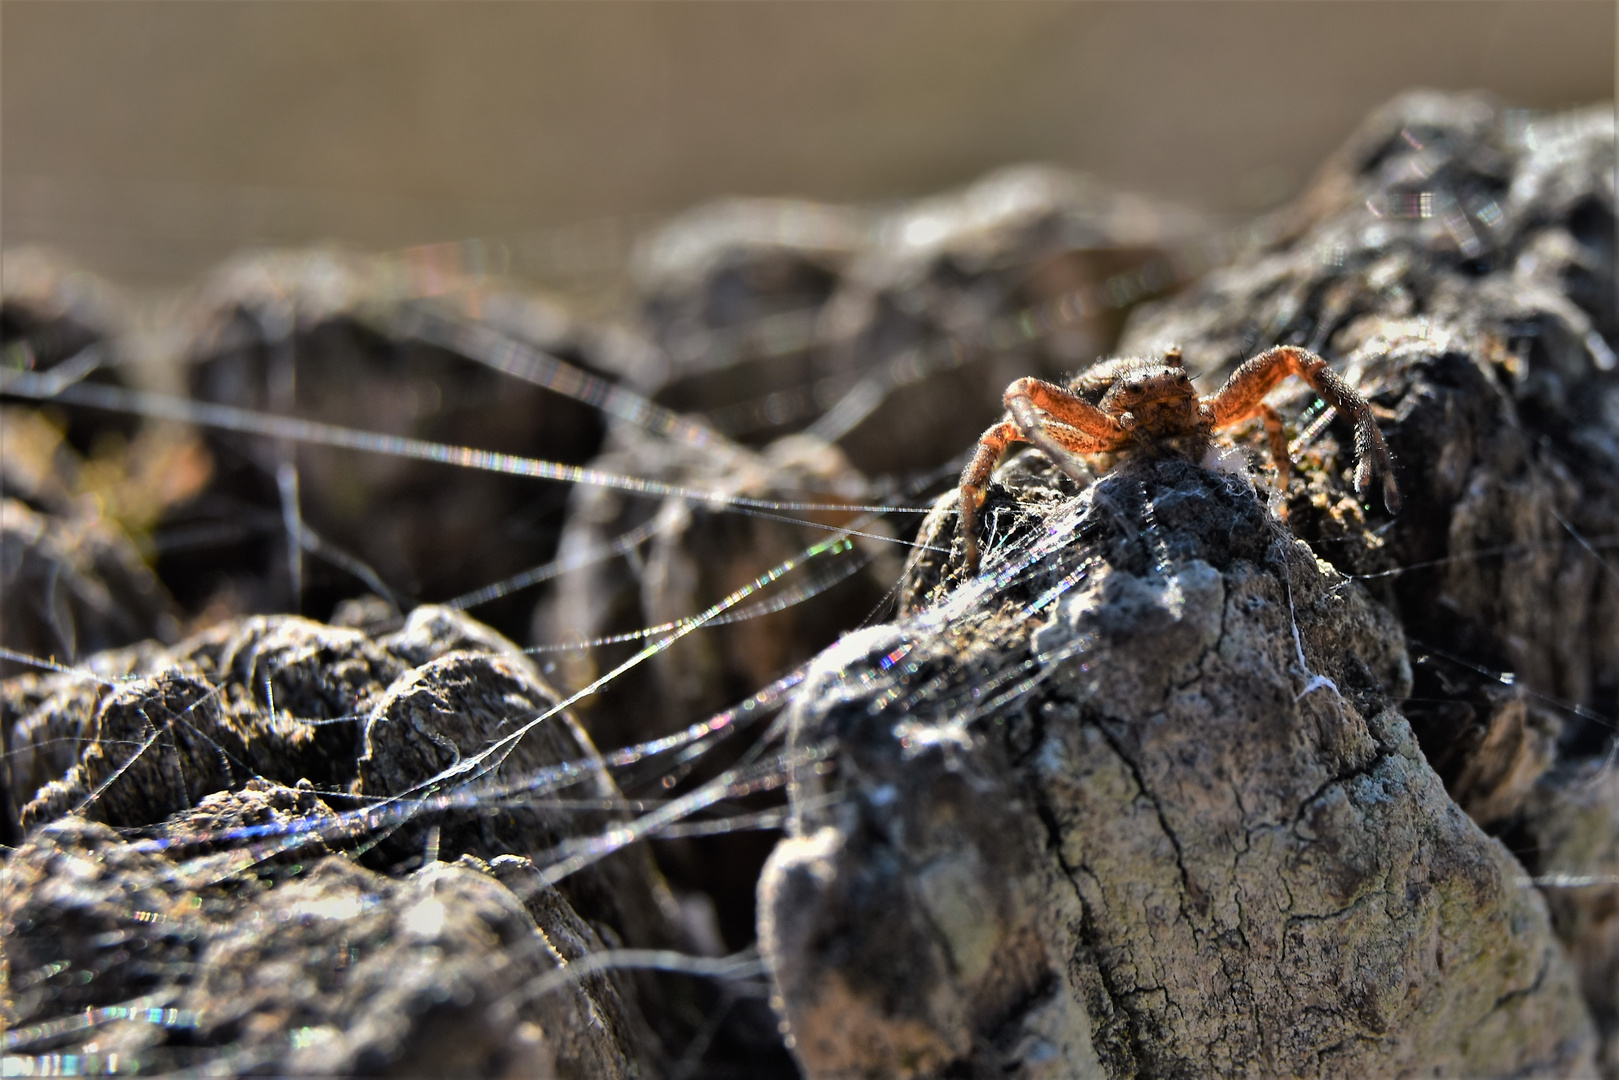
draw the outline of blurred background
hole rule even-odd
[[[503,240],[511,273],[588,296],[618,271],[635,236],[661,216],[720,194],[793,195],[832,201],[889,200],[949,189],[1006,162],[1045,161],[1089,172],[1117,186],[1236,215],[1283,203],[1370,109],[1404,88],[1484,89],[1519,107],[1552,108],[1610,98],[1614,89],[1615,5],[1604,1],[1528,0],[1430,2],[890,3],[303,3],[7,2],[3,5],[1,229],[6,247],[38,243],[127,286],[165,286],[192,280],[239,247],[336,240],[380,252],[469,237]]]

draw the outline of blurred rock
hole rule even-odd
[[[511,1078],[653,1076],[660,1045],[632,1002],[607,975],[587,978],[540,996],[527,990],[538,979],[578,956],[574,941],[600,950],[600,940],[559,900],[542,923],[476,859],[431,864],[399,879],[366,870],[341,855],[323,855],[289,873],[247,877],[256,887],[225,888],[190,862],[171,862],[147,844],[123,842],[108,827],[69,815],[46,826],[11,858],[1,912],[12,975],[8,1055],[19,1064],[73,1054],[83,1068],[189,1069],[239,1075],[443,1075]]]
[[[180,631],[175,604],[144,561],[145,528],[169,499],[180,497],[206,475],[207,464],[169,430],[132,442],[139,423],[132,418],[86,411],[6,405],[0,409],[0,607],[0,647],[44,661],[73,662],[97,652],[155,637],[172,641]],[[123,386],[128,358],[117,336],[129,319],[127,306],[109,286],[87,274],[70,271],[42,253],[25,249],[7,252],[4,289],[0,296],[0,397],[19,375],[66,386],[84,380]],[[18,658],[0,658],[0,675],[29,669]]]
[[[628,666],[579,702],[579,714],[595,742],[607,749],[630,747],[683,730],[741,702],[800,665],[887,603],[887,591],[901,568],[897,545],[883,541],[896,527],[882,518],[842,511],[769,510],[757,515],[674,496],[652,499],[583,486],[575,493],[558,557],[568,571],[537,609],[533,633],[549,674],[568,690],[579,691]],[[807,436],[786,436],[758,452],[719,439],[706,446],[681,445],[625,425],[616,428],[595,468],[730,496],[832,505],[864,502],[870,489],[837,449]],[[772,833],[742,832],[655,842],[656,855],[678,890],[712,900],[726,945],[741,949],[753,939],[753,884],[775,837]],[[761,729],[739,725],[739,731],[669,778],[661,774],[643,795],[659,798],[690,789],[720,773],[755,743]],[[826,527],[844,524],[872,535],[841,541]],[[744,809],[766,809],[779,801],[770,795],[736,801]],[[709,620],[693,630],[682,624],[706,614]]]
[[[40,513],[9,497],[0,504],[0,643],[17,654],[69,663],[94,652],[151,638],[174,638],[178,626],[172,601],[129,539],[112,522],[90,513],[61,518]],[[0,658],[0,673],[27,670],[19,660]]]
[[[818,313],[837,291],[839,278],[856,259],[873,245],[882,216],[878,211],[792,200],[728,199],[689,210],[642,240],[633,258],[635,277],[646,320],[665,359],[662,368],[646,372],[638,388],[646,392],[725,371],[715,390],[732,395],[771,391],[810,374],[801,354],[814,342]]]
[[[685,497],[645,498],[593,487],[577,491],[559,557],[571,570],[557,582],[554,598],[537,611],[534,637],[556,649],[546,657],[565,686],[582,688],[740,589],[758,588],[705,626],[678,639],[580,704],[593,735],[604,746],[617,747],[669,734],[734,703],[818,652],[880,604],[900,565],[894,546],[856,537],[848,550],[824,550],[806,560],[804,550],[833,538],[833,527],[853,523],[858,515],[843,511],[768,511],[755,515],[726,505],[709,506]],[[836,448],[804,436],[789,436],[758,452],[733,444],[696,447],[674,444],[628,427],[615,431],[610,449],[594,467],[730,498],[860,504],[871,494],[867,483]],[[802,560],[805,570],[768,589],[753,583],[788,560]],[[827,591],[788,606],[776,602],[806,586],[824,582]],[[867,516],[857,527],[880,536],[890,533],[889,523]],[[613,635],[630,635],[627,640],[586,648],[573,646]],[[794,517],[818,522],[821,528],[798,524]]]
[[[1567,765],[1545,776],[1528,799],[1513,835],[1526,863],[1543,884],[1554,927],[1579,972],[1581,987],[1604,1039],[1602,1062],[1605,1077],[1619,1076],[1619,780],[1611,760],[1591,760]]]
[[[785,201],[735,200],[695,210],[645,241],[637,262],[649,334],[666,352],[670,369],[657,392],[659,400],[679,410],[703,415],[720,430],[754,445],[800,430],[835,443],[869,476],[936,468],[962,451],[959,432],[980,429],[997,416],[1001,391],[1015,376],[1032,373],[1053,376],[1106,352],[1129,305],[1187,281],[1216,250],[1193,245],[1208,233],[1208,223],[1185,210],[1107,189],[1091,180],[1048,167],[1003,169],[960,191],[882,211]]]
[[[435,276],[405,259],[369,260],[328,250],[262,254],[223,267],[200,291],[192,315],[189,393],[197,399],[373,432],[580,465],[596,453],[604,430],[598,409],[500,370],[492,355],[456,352],[456,335],[466,326],[500,326],[590,374],[609,347],[545,304],[451,273]],[[213,431],[206,438],[217,463],[214,483],[167,517],[160,570],[189,609],[218,596],[229,611],[330,610],[341,600],[369,592],[390,597],[401,608],[419,600],[446,601],[546,561],[554,554],[569,487],[558,483],[438,464],[382,452],[361,452]],[[479,614],[509,632],[522,632],[534,598],[521,592],[489,603]],[[306,533],[288,539],[292,506]]]
[[[0,291],[0,369],[53,374],[65,382],[83,379],[117,385],[126,384],[123,367],[130,359],[121,337],[131,321],[131,306],[110,283],[76,268],[39,249],[21,248],[5,251],[5,275]],[[132,417],[74,412],[62,414],[59,419],[71,446],[80,454],[88,452],[99,438],[114,432],[128,438],[140,424]],[[9,465],[0,466],[9,477]]]

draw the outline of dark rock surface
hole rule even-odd
[[[757,587],[709,629],[683,637],[588,700],[582,711],[596,739],[609,748],[663,736],[710,716],[815,655],[862,615],[880,606],[901,565],[892,545],[881,542],[895,527],[868,514],[859,525],[878,539],[855,538],[852,548],[805,557],[805,550],[827,542],[831,527],[855,523],[852,511],[784,511],[752,515],[675,496],[653,501],[599,488],[577,490],[559,557],[575,565],[536,612],[534,638],[556,648],[627,634],[631,636],[586,648],[561,648],[549,659],[561,684],[577,689],[588,685],[723,597]],[[734,444],[676,448],[641,431],[617,430],[595,467],[729,497],[835,505],[864,503],[872,492],[838,448],[808,436],[787,436],[758,451]],[[805,571],[772,589],[754,583],[794,559]],[[627,537],[634,539],[635,558],[601,558]],[[736,617],[763,604],[780,608],[740,622]],[[779,604],[781,593],[805,592],[803,603]],[[662,628],[658,634],[634,633],[648,627]],[[805,578],[826,591],[804,589]],[[806,517],[822,529],[792,520]]]
[[[502,345],[518,341],[597,375],[604,345],[580,338],[573,324],[535,298],[526,302],[454,274],[418,280],[397,265],[319,250],[272,253],[240,260],[216,272],[194,301],[186,380],[196,400],[360,428],[388,437],[414,438],[578,465],[597,453],[604,427],[598,409],[491,367]],[[323,615],[344,599],[375,592],[405,607],[420,601],[444,602],[549,560],[555,550],[568,488],[523,477],[468,470],[449,482],[443,466],[408,458],[212,431],[206,441],[216,466],[212,484],[166,514],[161,527],[172,538],[158,567],[189,607],[214,602],[232,613],[301,609]],[[511,634],[523,632],[533,593],[517,593],[480,612],[486,620]],[[457,336],[470,324],[496,337],[470,348]],[[289,544],[286,518],[291,506],[307,533]],[[520,338],[496,334],[506,325]]]
[[[1130,305],[1178,285],[1201,269],[1194,244],[1210,227],[1199,215],[1053,168],[1024,166],[1000,170],[963,189],[885,211],[787,201],[737,200],[702,207],[671,223],[642,243],[637,269],[648,335],[668,357],[657,398],[678,410],[703,413],[719,430],[756,446],[796,431],[837,443],[857,469],[872,476],[928,470],[960,454],[959,432],[980,429],[997,415],[999,393],[1012,378],[1031,373],[1055,376],[1107,348]]]
[[[468,856],[453,864],[433,863],[400,878],[377,874],[342,856],[307,850],[311,863],[275,875],[235,857],[229,869],[210,859],[181,860],[123,840],[105,826],[70,814],[37,831],[8,864],[8,889],[1,905],[11,977],[10,1050],[71,1055],[86,1069],[139,1063],[143,1071],[191,1069],[240,1075],[440,1075],[523,1078],[649,1075],[659,1044],[632,1001],[607,977],[586,980],[568,991],[536,997],[524,994],[529,983],[601,941],[565,902],[553,901],[554,918],[539,922],[484,864]]]
[[[525,657],[491,630],[453,612],[424,606],[391,632],[373,634],[292,617],[255,617],[222,625],[171,648],[107,657],[95,671],[20,677],[2,685],[12,742],[7,799],[29,837],[8,859],[0,915],[9,970],[9,1026],[26,1053],[120,1054],[147,1069],[193,1067],[241,1072],[343,1075],[382,1072],[524,1077],[651,1075],[668,1036],[691,1024],[656,981],[602,973],[556,993],[530,994],[523,988],[555,967],[610,945],[663,949],[680,944],[671,899],[644,850],[621,851],[550,887],[540,880],[501,884],[504,863],[548,854],[572,837],[596,834],[619,815],[617,789],[588,739]],[[583,813],[550,808],[544,796],[560,790],[601,808]],[[554,712],[522,740],[505,739],[520,725]],[[461,774],[456,767],[482,753],[488,766]]]
[[[1396,707],[1410,680],[1398,629],[1387,613],[1268,517],[1248,481],[1171,461],[1111,475],[1060,510],[1058,540],[1032,517],[985,572],[1026,563],[1011,580],[970,583],[903,622],[849,637],[820,661],[795,705],[795,741],[807,760],[831,763],[833,780],[807,775],[795,795],[802,810],[761,883],[762,934],[801,1059],[810,1075],[1262,1075],[1351,1076],[1425,1068],[1463,1075],[1579,1075],[1590,1066],[1594,1040],[1571,968],[1521,867],[1449,799]]]
[[[127,300],[112,285],[37,248],[7,248],[4,280],[0,284],[0,365],[8,372],[24,371],[48,374],[63,381],[85,379],[104,384],[124,385],[128,382],[126,365],[133,359],[122,339],[133,314]],[[78,453],[86,453],[110,431],[126,437],[133,434],[141,422],[136,418],[62,414],[56,418],[65,431],[69,445]],[[10,462],[0,465],[7,482],[7,493],[15,495]]]
[[[181,633],[181,611],[149,564],[148,527],[167,503],[205,480],[206,466],[193,440],[169,427],[142,424],[139,417],[88,413],[80,410],[24,408],[8,403],[0,412],[0,643],[15,654],[72,664],[102,651],[151,639],[173,642]],[[124,387],[132,380],[135,360],[122,336],[131,320],[127,305],[110,285],[30,249],[7,250],[5,279],[0,284],[0,393],[17,376],[30,376],[57,386],[86,381],[105,387]],[[32,668],[14,656],[0,659],[0,674],[9,675]]]
[[[1302,344],[1343,360],[1343,369],[1382,410],[1407,509],[1386,529],[1362,530],[1342,478],[1349,442],[1332,428],[1301,452],[1323,463],[1320,480],[1301,475],[1289,493],[1290,525],[1323,556],[1350,573],[1412,568],[1387,578],[1408,637],[1419,644],[1412,722],[1447,780],[1459,777],[1450,746],[1481,744],[1501,709],[1526,709],[1529,744],[1557,739],[1575,752],[1590,752],[1608,736],[1604,726],[1514,692],[1466,663],[1513,676],[1506,682],[1609,717],[1619,714],[1619,575],[1587,543],[1612,544],[1619,527],[1619,372],[1616,368],[1614,149],[1611,110],[1599,109],[1529,119],[1479,99],[1420,94],[1401,99],[1370,119],[1278,226],[1279,237],[1132,325],[1120,350],[1135,353],[1175,339],[1210,384],[1245,355],[1273,343]],[[1296,414],[1311,398],[1296,388],[1290,401]]]
[[[17,654],[69,662],[98,652],[152,638],[172,639],[179,631],[175,607],[163,586],[142,559],[139,551],[117,524],[91,512],[62,516],[40,513],[20,500],[4,499],[0,509],[0,643]],[[23,664],[10,658],[0,660],[0,673],[27,670]]]
[[[1568,763],[1545,775],[1528,797],[1512,837],[1527,867],[1536,875],[1546,892],[1553,925],[1579,972],[1581,989],[1603,1036],[1602,1063],[1605,1076],[1619,1073],[1619,783],[1611,759],[1592,759]]]

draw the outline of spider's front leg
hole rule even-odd
[[[978,449],[962,473],[959,483],[959,528],[963,538],[965,564],[969,574],[976,574],[980,559],[977,535],[976,515],[985,498],[984,487],[996,464],[1008,446],[1014,443],[1026,441],[1022,432],[1014,422],[1004,421],[986,430],[980,439]]]
[[[1353,482],[1358,496],[1366,500],[1374,473],[1382,475],[1384,504],[1391,514],[1399,512],[1401,502],[1390,455],[1375,420],[1369,403],[1313,352],[1293,346],[1278,346],[1259,354],[1240,365],[1221,389],[1204,403],[1213,428],[1223,428],[1258,415],[1264,417],[1279,475],[1284,485],[1289,471],[1284,442],[1279,437],[1279,418],[1262,399],[1288,375],[1297,375],[1311,386],[1322,399],[1353,420],[1356,431],[1356,468]]]
[[[1062,387],[1027,376],[1011,383],[1003,398],[1014,419],[993,425],[981,437],[978,449],[960,478],[959,508],[966,569],[971,574],[977,573],[980,557],[975,516],[984,501],[987,480],[1007,447],[1016,442],[1029,442],[1045,452],[1063,472],[1083,485],[1089,479],[1073,460],[1075,456],[1112,450],[1129,437],[1129,427]]]

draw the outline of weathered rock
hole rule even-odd
[[[1302,344],[1345,362],[1344,372],[1381,409],[1406,508],[1386,529],[1364,530],[1344,479],[1351,442],[1339,424],[1303,442],[1304,465],[1287,498],[1292,528],[1345,572],[1383,573],[1417,655],[1417,688],[1408,713],[1431,758],[1447,757],[1454,737],[1482,744],[1499,708],[1499,677],[1602,716],[1619,714],[1619,577],[1582,538],[1611,538],[1619,529],[1619,376],[1615,361],[1614,134],[1610,108],[1526,118],[1474,97],[1414,93],[1370,118],[1295,207],[1265,231],[1272,239],[1173,300],[1139,314],[1120,347],[1135,354],[1175,340],[1211,386],[1242,358],[1273,343]],[[1608,736],[1603,726],[1531,700],[1524,754],[1546,763],[1543,732],[1577,753],[1597,750]],[[1285,415],[1300,415],[1313,399],[1306,387],[1274,398]]]
[[[6,250],[6,274],[0,286],[0,346],[8,373],[23,371],[49,373],[64,382],[83,379],[117,385],[126,383],[125,373],[118,370],[119,363],[130,358],[121,339],[132,318],[131,304],[111,283],[58,259],[39,248],[12,248]],[[78,414],[59,417],[71,446],[80,454],[88,451],[98,439],[112,433],[131,436],[140,422],[132,417]],[[0,466],[9,489],[15,475],[10,461]]]
[[[401,879],[389,878],[330,854],[243,887],[240,867],[223,890],[216,881],[217,861],[171,862],[147,844],[122,843],[108,828],[70,815],[42,828],[10,859],[8,888],[0,903],[10,973],[10,1060],[26,1063],[31,1055],[74,1054],[83,1067],[138,1063],[143,1072],[193,1067],[211,1073],[332,1076],[363,1074],[586,1078],[650,1076],[660,1049],[655,1036],[612,978],[598,974],[546,995],[529,992],[534,980],[602,943],[555,895],[538,926],[521,901],[476,860],[431,864]],[[280,801],[262,784],[257,795]]]
[[[1448,798],[1395,706],[1410,684],[1397,626],[1374,602],[1277,525],[1246,480],[1173,460],[1122,468],[1045,519],[1032,515],[1007,528],[985,575],[899,623],[850,637],[819,660],[795,705],[793,744],[806,764],[795,793],[794,837],[777,849],[761,885],[762,935],[800,1059],[811,1076],[1060,1075],[1370,1075],[1421,1069],[1468,1075],[1579,1075],[1591,1066],[1594,1038],[1573,972],[1522,869]]]
[[[496,633],[446,609],[420,608],[401,626],[369,634],[292,617],[256,617],[225,624],[172,648],[111,657],[97,669],[0,683],[12,729],[11,790],[28,840],[9,857],[0,921],[11,978],[9,1022],[26,1030],[20,1051],[124,1055],[145,1069],[202,1066],[240,1072],[326,1074],[427,1069],[457,1075],[649,1076],[663,1057],[663,1036],[687,1034],[700,1022],[655,979],[603,973],[558,992],[534,996],[523,989],[553,967],[609,947],[666,948],[679,943],[671,901],[644,848],[621,851],[551,886],[504,872],[518,895],[490,878],[484,864],[544,859],[569,842],[610,828],[622,799],[592,744],[524,656]],[[171,1026],[127,1021],[133,998]],[[62,1019],[85,1009],[96,1010],[89,1028]],[[565,796],[592,808],[582,812],[552,805]],[[543,712],[548,717],[518,738],[512,735]],[[457,771],[483,753],[487,766]]]
[[[1565,765],[1545,775],[1528,798],[1509,837],[1546,894],[1553,925],[1579,972],[1581,988],[1603,1035],[1602,1063],[1605,1077],[1619,1076],[1619,786],[1611,760],[1593,759]]]
[[[805,356],[815,342],[819,313],[838,288],[839,276],[874,243],[882,214],[856,207],[777,199],[725,199],[684,212],[640,241],[633,256],[633,273],[645,320],[664,363],[644,375],[637,388],[649,394],[669,387],[671,403],[697,409],[722,408],[740,395],[762,396],[814,378]],[[813,401],[804,401],[793,411],[798,422],[819,411]],[[791,422],[778,411],[777,425]]]
[[[790,520],[802,516],[826,526],[848,524],[854,513],[786,511],[753,516],[675,496],[655,501],[593,487],[578,490],[559,556],[571,569],[536,613],[534,637],[557,651],[545,656],[562,685],[582,689],[736,590],[755,590],[695,632],[685,635],[584,702],[582,712],[597,741],[612,748],[669,734],[725,708],[810,657],[881,602],[900,565],[890,545],[858,538],[849,550],[824,550],[806,560],[804,550],[828,541],[829,532]],[[597,460],[596,467],[730,497],[808,502],[823,505],[864,502],[871,491],[836,448],[805,436],[788,436],[759,453],[731,443],[704,447],[676,446],[628,428],[614,432],[615,450]],[[791,559],[802,563],[808,579],[822,586],[791,605],[777,603],[779,593],[798,591],[792,579],[767,590],[755,582]],[[867,519],[863,529],[883,536],[892,530],[886,522]],[[738,622],[737,614],[758,611],[758,616]],[[619,635],[624,639],[590,645],[598,639]]]
[[[854,513],[787,511],[748,515],[674,496],[654,501],[594,487],[577,490],[558,556],[571,569],[536,610],[533,636],[549,650],[542,655],[548,675],[567,691],[582,691],[629,664],[580,702],[579,712],[594,741],[609,750],[632,747],[707,720],[805,662],[884,601],[900,566],[895,546],[881,541],[893,527],[870,516],[859,525],[874,536],[841,543],[830,532],[791,520],[802,517],[828,526],[850,523]],[[827,504],[865,501],[866,484],[835,448],[806,436],[787,436],[760,452],[720,440],[709,446],[675,446],[623,425],[608,438],[617,449],[594,462],[598,468],[746,498]],[[724,939],[737,949],[753,938],[753,882],[775,838],[767,833],[748,832],[657,841],[657,858],[678,891],[712,898]],[[760,728],[749,728],[693,764],[686,788],[711,778],[748,749]],[[685,633],[682,622],[707,615],[706,625]],[[764,810],[775,801],[769,796],[742,804]],[[663,796],[669,789],[658,787],[640,794]],[[724,611],[711,610],[717,599],[730,602]]]
[[[1523,120],[1478,99],[1416,94],[1376,115],[1293,209],[1256,230],[1257,245],[1183,296],[1137,313],[1119,352],[1149,356],[1173,341],[1211,385],[1239,360],[1273,343],[1302,344],[1337,359],[1374,404],[1397,460],[1406,510],[1390,523],[1361,509],[1348,484],[1352,440],[1323,421],[1303,431],[1285,499],[1254,491],[1237,455],[1202,463],[1126,459],[1083,493],[1031,451],[1001,467],[980,521],[991,540],[983,578],[963,580],[957,558],[919,550],[901,586],[902,621],[851,637],[820,659],[795,704],[793,745],[801,760],[793,827],[761,882],[761,934],[800,1059],[812,1076],[941,1075],[1590,1075],[1598,1046],[1590,1015],[1611,1016],[1602,903],[1558,898],[1562,937],[1589,951],[1582,985],[1524,868],[1478,824],[1541,835],[1572,863],[1557,822],[1555,757],[1600,746],[1619,668],[1619,578],[1587,542],[1619,526],[1619,455],[1613,454],[1613,131],[1607,111]],[[956,540],[952,496],[943,498],[920,537],[946,549]],[[1299,387],[1275,398],[1295,417],[1312,399]],[[1260,460],[1259,433],[1237,434],[1251,462]]]
[[[510,331],[541,336],[523,340],[594,373],[603,347],[575,333],[573,323],[536,300],[528,304],[458,274],[419,280],[406,263],[319,251],[291,251],[241,259],[220,269],[203,288],[195,306],[187,381],[194,398],[372,431],[581,465],[596,453],[604,430],[598,409],[496,369],[489,356],[457,351],[458,327],[492,327],[479,321],[492,303]],[[568,487],[522,477],[446,467],[403,457],[215,432],[206,437],[218,467],[210,487],[166,514],[164,529],[196,541],[159,562],[160,571],[188,607],[200,607],[212,597],[235,613],[291,609],[325,613],[341,600],[367,591],[387,595],[406,608],[411,600],[445,601],[547,561],[555,549]],[[521,632],[533,602],[531,593],[496,598],[481,614],[509,632]],[[309,535],[288,538],[286,520],[293,499]]]
[[[56,517],[38,513],[17,500],[0,501],[0,622],[4,647],[29,656],[72,662],[81,656],[155,637],[174,637],[177,627],[172,602],[130,542],[114,524],[95,516]],[[24,669],[16,661],[0,660],[0,672]]]
[[[171,641],[179,636],[178,612],[166,589],[145,563],[146,529],[169,497],[177,497],[202,479],[207,466],[192,444],[166,427],[139,438],[137,418],[76,410],[40,410],[7,403],[0,418],[0,646],[33,657],[71,663],[102,651],[154,638]],[[121,386],[128,381],[127,350],[117,335],[129,322],[125,304],[110,287],[91,276],[65,268],[34,250],[6,252],[6,273],[0,297],[0,396],[21,376],[60,386],[85,381]],[[13,657],[0,658],[0,674],[10,675],[30,668]]]
[[[1619,703],[1619,575],[1602,557],[1619,527],[1612,128],[1608,112],[1525,118],[1478,99],[1421,95],[1374,116],[1296,206],[1253,230],[1253,245],[1191,291],[1135,316],[1120,352],[1178,343],[1207,383],[1266,344],[1291,341],[1321,351],[1371,398],[1397,457],[1407,508],[1391,521],[1356,504],[1347,480],[1350,440],[1295,387],[1273,397],[1300,427],[1294,485],[1282,498],[1242,475],[1260,456],[1256,432],[1217,462],[1124,461],[1083,493],[1030,453],[1000,469],[983,512],[989,577],[963,580],[947,496],[899,584],[899,621],[851,636],[818,660],[793,709],[794,827],[763,883],[761,936],[800,1061],[813,1076],[1584,1074],[1598,1055],[1615,1071],[1612,797],[1598,762]],[[208,490],[151,535],[192,610],[290,607],[289,539],[304,552],[309,610],[346,597],[338,627],[285,617],[230,621],[171,650],[151,644],[3,684],[7,880],[3,917],[8,1049],[20,1055],[117,1053],[150,1070],[625,1076],[663,1069],[731,994],[602,972],[532,1000],[519,991],[559,963],[614,947],[679,945],[676,910],[642,850],[626,849],[549,888],[547,861],[614,827],[627,805],[562,698],[504,638],[456,614],[357,594],[480,587],[549,558],[561,523],[560,489],[451,483],[435,467],[214,438]],[[1035,169],[887,214],[777,204],[709,214],[643,283],[657,349],[473,284],[424,261],[279,256],[236,263],[203,299],[198,396],[385,431],[583,462],[604,432],[597,413],[558,449],[543,442],[571,423],[512,390],[526,341],[580,365],[548,370],[617,420],[598,464],[615,472],[772,500],[876,502],[898,488],[873,476],[939,464],[967,447],[1011,376],[1073,368],[1103,349],[1125,308],[1183,280],[1212,249],[1179,247],[1197,224]],[[580,488],[559,546],[564,566],[629,552],[569,577],[535,622],[552,645],[677,623],[824,537],[801,525]],[[584,720],[603,743],[635,743],[736,703],[866,616],[897,573],[861,541],[774,584],[789,600],[849,580],[767,617],[695,631],[614,681]],[[713,895],[707,952],[746,943],[755,832],[659,842],[695,910]],[[49,439],[0,463],[4,492],[56,526],[91,487]],[[708,417],[749,447],[704,431],[681,443],[641,435],[670,418],[579,374],[594,369]],[[572,691],[658,638],[641,636],[556,665]],[[745,751],[734,739],[656,780],[695,785]],[[298,463],[307,532],[288,537],[283,463]],[[175,546],[237,529],[234,553]],[[511,593],[501,625],[527,626],[529,599]],[[504,525],[539,523],[507,546]]]
[[[89,383],[102,390],[162,382],[162,374],[129,329],[135,320],[132,306],[107,283],[31,249],[7,249],[5,281],[0,286],[0,397],[26,381],[29,407],[9,405],[0,414],[0,492],[39,513],[63,520],[63,528],[75,541],[92,532],[97,549],[128,548],[131,538],[144,556],[151,552],[150,528],[171,504],[191,496],[206,483],[212,462],[191,431],[168,423],[147,421],[129,412],[38,407],[38,397]],[[120,551],[120,560],[133,564],[145,580],[125,583],[129,570],[108,583],[127,620],[140,623],[160,615],[171,616],[172,601],[138,558]],[[89,641],[83,654],[109,647],[105,642]],[[92,556],[78,557],[80,572]]]
[[[198,924],[186,920],[191,900],[159,853],[122,842],[109,827],[70,815],[46,827],[6,860],[6,887],[0,899],[7,971],[7,1019],[12,1029],[53,1021],[85,1009],[110,1006],[153,992],[191,970],[197,951]]]

